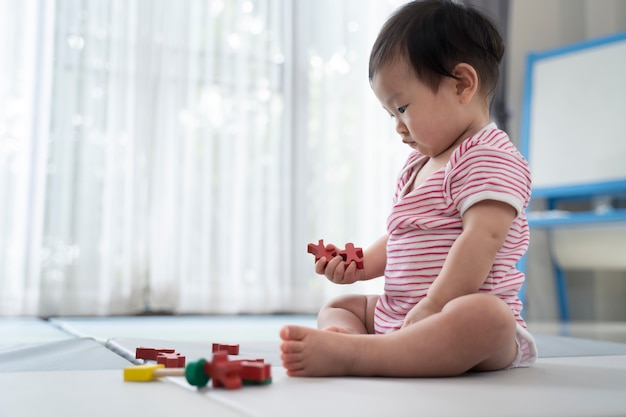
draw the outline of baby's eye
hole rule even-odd
[[[401,114],[405,113],[406,109],[407,109],[408,105],[404,105],[406,106],[403,106],[399,108],[398,107],[398,112]]]

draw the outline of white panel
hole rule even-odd
[[[626,179],[626,38],[615,42],[595,44],[591,47],[576,49],[537,59],[532,69],[529,138],[529,160],[533,177],[533,183],[536,188],[568,186]]]

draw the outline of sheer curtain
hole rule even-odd
[[[48,87],[51,83],[52,63],[52,47],[53,3],[45,1],[2,1],[0,5],[0,221],[0,315],[33,314],[37,312],[41,294],[39,262],[42,245],[42,234],[48,141],[49,112],[51,95]]]
[[[177,313],[241,313],[314,312],[326,299],[343,291],[374,291],[379,282],[349,288],[337,287],[314,274],[306,244],[321,238],[341,245],[350,240],[363,247],[382,233],[396,173],[406,153],[367,84],[367,60],[373,39],[385,18],[401,1],[261,0],[230,1],[206,0],[55,0],[11,0],[0,3],[0,315],[100,315],[163,311]]]

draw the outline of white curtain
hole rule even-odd
[[[179,0],[10,0],[0,2],[0,315],[100,315],[163,311],[177,313],[241,313],[314,312],[329,298],[343,291],[378,291],[379,282],[348,288],[334,286],[313,273],[313,257],[306,253],[306,244],[323,238],[332,243],[366,245],[383,232],[395,176],[406,153],[367,84],[368,51],[383,21],[401,1],[360,0]]]

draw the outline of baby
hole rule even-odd
[[[401,141],[414,149],[399,175],[386,233],[363,251],[363,269],[353,262],[346,266],[340,256],[318,259],[314,270],[336,284],[346,284],[385,276],[384,294],[341,296],[319,310],[318,329],[289,325],[281,328],[281,358],[289,376],[330,376],[337,375],[409,377],[455,376],[470,371],[490,371],[529,366],[537,359],[535,344],[520,313],[523,307],[518,295],[525,276],[514,266],[527,250],[530,234],[525,214],[531,187],[528,165],[506,135],[490,120],[489,103],[498,81],[498,67],[504,52],[503,40],[492,22],[477,10],[451,0],[412,1],[395,12],[384,25],[371,51],[369,74],[371,88],[385,110],[394,118]]]

